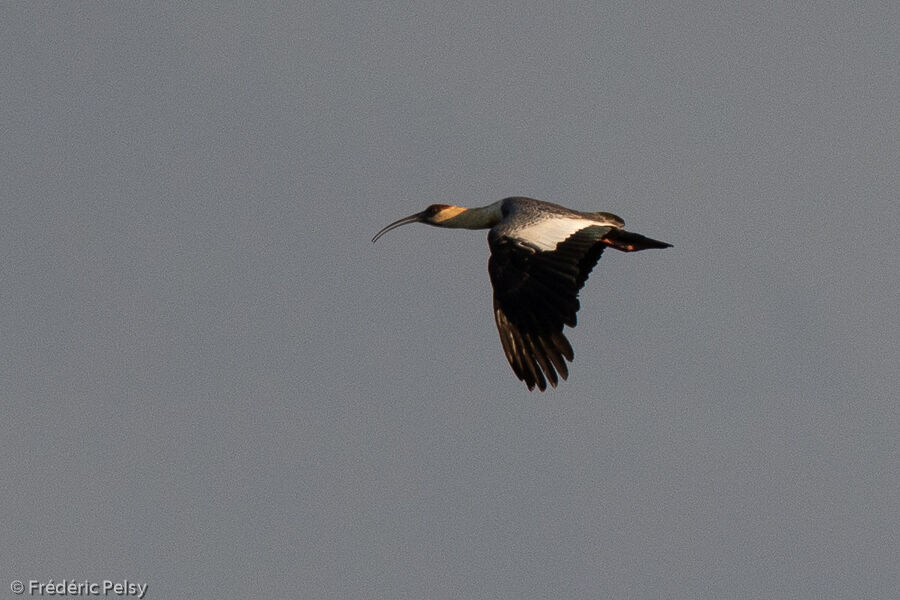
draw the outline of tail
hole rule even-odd
[[[648,238],[639,234],[629,232],[619,229],[611,229],[600,241],[618,250],[626,252],[638,251],[652,248],[659,249],[671,247],[673,245]]]

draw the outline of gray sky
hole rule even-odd
[[[0,5],[0,412],[0,572],[5,597],[11,580],[127,580],[150,584],[149,598],[895,598],[900,585],[900,283],[897,252],[900,226],[900,10],[896,2],[566,5],[404,4],[185,6],[173,3],[20,3]],[[604,255],[583,292],[570,379],[546,394],[528,393],[505,362],[493,323],[485,233],[409,226],[369,243],[380,227],[435,202],[480,206],[509,195],[526,195],[580,209],[614,211],[635,231],[675,244],[671,250]]]

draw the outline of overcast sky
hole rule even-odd
[[[358,3],[237,4],[8,2],[0,6],[0,571],[5,598],[11,581],[122,580],[149,584],[148,598],[810,598],[897,598],[900,574],[900,4],[886,2],[750,3]],[[492,318],[486,233],[411,225],[369,242],[383,225],[435,203],[478,206],[521,194],[583,210],[614,212],[632,230],[675,245],[665,251],[605,254],[583,290],[569,381],[543,394],[527,391],[506,364]]]

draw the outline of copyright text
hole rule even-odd
[[[64,579],[60,581],[50,579],[46,581],[36,580],[29,580],[25,582],[16,579],[10,583],[10,588],[16,595],[43,596],[130,596],[142,600],[149,589],[149,584],[132,582],[128,580],[118,581],[105,580],[101,581],[75,580]]]

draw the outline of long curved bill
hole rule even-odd
[[[422,222],[425,213],[420,212],[401,219],[388,225],[378,232],[372,239],[373,243],[377,241],[382,235],[391,230],[403,225],[418,222]]]

